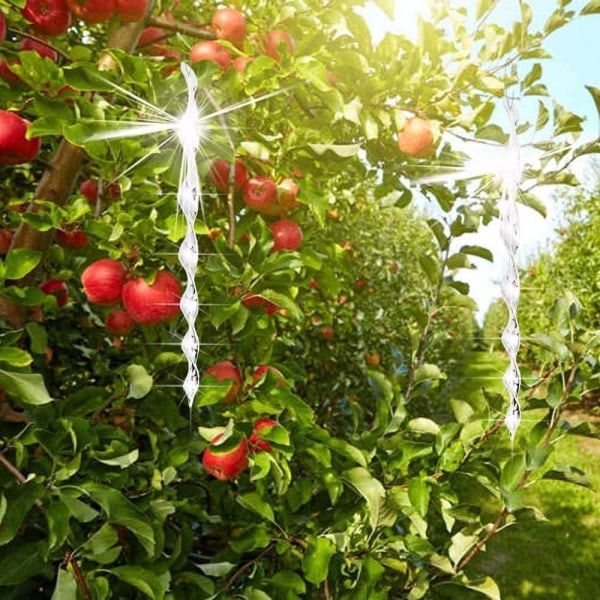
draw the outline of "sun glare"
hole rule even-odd
[[[423,0],[402,0],[395,3],[393,19],[389,19],[387,15],[373,2],[368,2],[364,8],[357,8],[356,12],[364,18],[371,33],[372,42],[378,44],[386,33],[402,34],[412,41],[416,40],[418,28],[418,18],[421,16],[425,18],[428,12],[427,3]]]

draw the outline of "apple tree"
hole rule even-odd
[[[592,376],[594,339],[566,349],[571,358],[534,385],[529,396],[548,411],[531,431],[518,436],[512,452],[502,440],[502,398],[488,396],[475,408],[460,398],[441,404],[445,373],[461,363],[474,335],[473,303],[459,274],[475,256],[490,259],[489,251],[461,240],[497,216],[497,191],[488,187],[474,198],[467,183],[413,183],[465,158],[446,133],[503,144],[508,137],[499,124],[498,102],[506,93],[539,96],[539,118],[519,130],[555,128],[543,151],[569,152],[570,136],[581,130],[581,118],[551,101],[541,80],[545,38],[577,16],[564,0],[550,11],[542,31],[533,30],[527,2],[510,30],[494,24],[494,2],[479,1],[474,12],[437,1],[414,41],[391,32],[375,45],[359,1],[321,3],[316,0],[232,2],[232,6],[183,0],[15,0],[0,3],[0,179],[2,191],[0,405],[0,589],[4,597],[104,598],[397,598],[500,597],[493,579],[472,569],[472,559],[498,530],[539,514],[523,504],[522,486],[544,476],[583,483],[573,470],[545,467],[557,437],[566,429],[559,409]],[[177,206],[183,156],[177,140],[190,135],[178,122],[188,97],[179,62],[189,62],[199,81],[198,105],[203,116],[197,159],[203,200],[196,226],[200,393],[188,407],[182,387],[188,367],[181,354],[183,325],[179,310],[185,276],[177,257],[186,226]],[[548,169],[527,177],[565,182],[565,173]],[[390,14],[394,3],[379,0],[375,4]],[[573,319],[573,303],[565,303],[563,315]],[[575,149],[580,155],[598,150],[590,145]],[[599,12],[594,0],[581,13]],[[425,214],[417,201],[437,208]],[[523,201],[539,206],[531,193]]]

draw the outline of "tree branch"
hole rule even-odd
[[[155,26],[170,31],[180,33],[202,39],[213,40],[215,39],[215,35],[211,27],[202,28],[195,26],[168,19],[168,18],[157,16],[151,16],[147,21],[147,25]],[[155,39],[150,43],[156,43]]]

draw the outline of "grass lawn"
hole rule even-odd
[[[585,471],[593,486],[592,490],[566,483],[548,480],[536,482],[527,488],[526,504],[539,508],[548,520],[544,522],[532,522],[507,528],[492,538],[484,551],[473,562],[473,566],[486,572],[496,580],[501,590],[503,600],[537,599],[585,600],[600,597],[600,492],[600,441],[576,436],[567,436],[558,443],[550,459],[552,465],[572,465]],[[460,383],[460,397],[476,405],[481,401],[481,386],[490,391],[503,391],[501,377],[506,365],[505,356],[475,351]],[[526,411],[522,430],[527,428]]]

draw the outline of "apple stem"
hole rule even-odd
[[[520,292],[520,285],[517,261],[517,254],[519,242],[519,217],[516,199],[521,178],[520,147],[517,133],[518,113],[513,103],[505,96],[502,102],[509,118],[509,138],[506,149],[505,167],[501,173],[502,183],[500,206],[500,233],[508,255],[508,268],[501,285],[501,292],[509,313],[507,323],[501,337],[503,345],[508,355],[510,363],[503,377],[503,383],[509,394],[509,406],[504,420],[512,442],[521,421],[521,409],[518,398],[521,385],[521,376],[517,360],[517,355],[520,344],[520,332],[517,317],[517,308]]]

